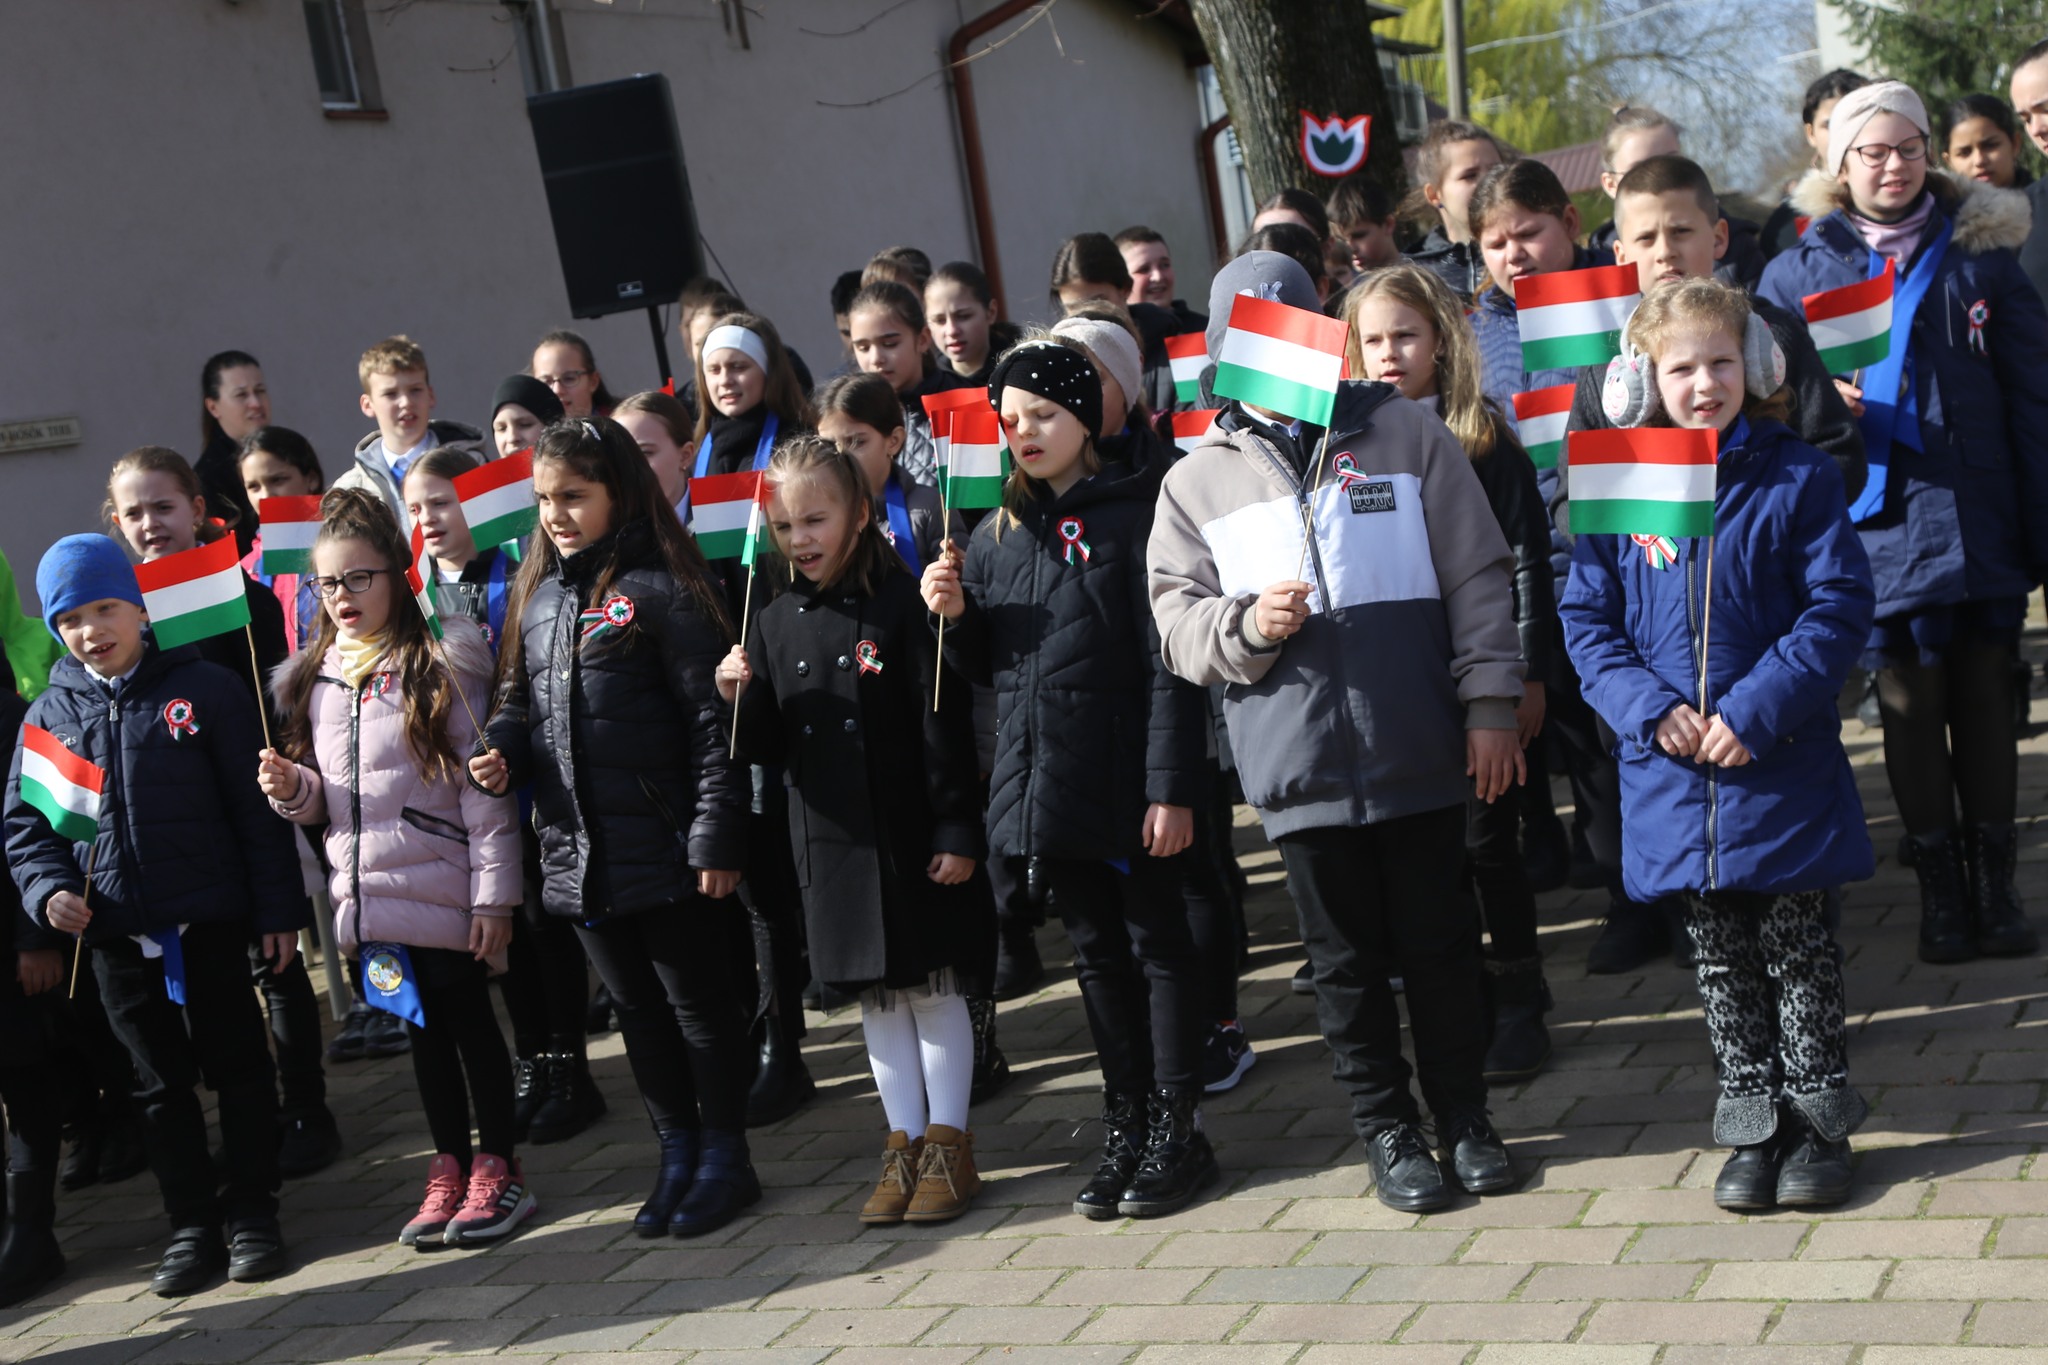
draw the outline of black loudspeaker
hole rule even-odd
[[[643,75],[529,97],[528,110],[573,317],[590,318],[673,303],[686,281],[703,273],[703,258],[669,84],[664,74]]]

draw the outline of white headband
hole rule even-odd
[[[716,327],[707,335],[701,353],[706,356],[717,350],[728,349],[740,351],[751,359],[766,373],[770,368],[769,353],[765,342],[759,334],[745,327],[729,324]]]

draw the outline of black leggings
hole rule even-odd
[[[415,1078],[436,1152],[454,1155],[467,1167],[471,1160],[471,1103],[475,1112],[477,1149],[510,1162],[514,1155],[513,1087],[509,1055],[490,1002],[485,965],[466,954],[448,949],[408,948],[427,1026],[406,1023]]]
[[[1488,938],[1486,957],[1501,962],[1525,962],[1539,957],[1537,906],[1526,875],[1519,844],[1521,810],[1516,794],[1511,791],[1490,804],[1469,795],[1466,802],[1464,888],[1475,896]]]
[[[1954,828],[1958,799],[1965,823],[2007,825],[2016,818],[2017,736],[2014,724],[2014,680],[2009,645],[1976,637],[1952,643],[1936,664],[1894,663],[1876,673],[1877,695],[1883,718],[1887,778],[1907,833],[1919,838]]]
[[[530,1058],[545,1052],[567,1050],[564,1043],[583,1039],[589,1001],[586,956],[569,920],[544,913],[537,895],[543,879],[538,839],[529,828],[523,832],[523,865],[528,893],[508,949],[508,971],[497,979],[512,1028],[515,1049],[521,1058]]]
[[[744,910],[735,896],[714,900],[696,895],[683,904],[605,918],[594,926],[577,925],[577,933],[613,1000],[633,1075],[656,1131],[683,1129],[739,1130],[744,1127],[746,1098],[753,1076],[746,1035],[752,994],[731,972],[733,946],[748,934]]]
[[[1197,963],[1183,887],[1183,869],[1189,852],[1166,859],[1133,854],[1128,875],[1099,860],[1046,859],[1045,868],[1055,903],[1075,948],[1077,978],[1106,1090],[1119,1094],[1145,1094],[1156,1088],[1198,1092],[1200,1043],[1206,1025],[1203,1008],[1204,979]]]
[[[66,1079],[60,1066],[51,1060],[0,1067],[0,1098],[5,1104],[7,1132],[7,1170],[19,1172],[54,1170],[59,1153]]]

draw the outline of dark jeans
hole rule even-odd
[[[263,994],[281,1093],[281,1109],[286,1115],[301,1116],[324,1108],[326,1093],[320,1011],[303,956],[296,954],[283,973],[273,973],[258,936],[247,943],[251,979]]]
[[[744,911],[733,897],[717,900],[694,896],[686,902],[576,927],[586,952],[613,998],[633,1075],[656,1129],[742,1129],[753,1067],[747,1044],[749,994],[731,969],[735,945],[745,939]]]
[[[1194,841],[1189,850],[1175,861],[1182,864],[1181,886],[1201,982],[1199,999],[1204,1025],[1237,1020],[1240,962],[1245,946],[1245,927],[1241,909],[1223,875],[1215,846],[1217,835],[1206,810],[1196,810]]]
[[[7,1170],[14,1171],[54,1170],[59,1154],[65,1092],[65,1081],[61,1067],[53,1061],[45,1060],[23,1065],[0,1066],[0,1100],[5,1104],[7,1135]]]
[[[413,1070],[436,1151],[456,1156],[466,1168],[471,1162],[471,1099],[474,1103],[477,1146],[483,1153],[513,1159],[514,1097],[509,1055],[490,1002],[485,965],[467,954],[445,949],[408,948],[426,1022],[424,1027],[407,1022]]]
[[[1613,755],[1614,737],[1581,694],[1579,679],[1565,658],[1561,642],[1556,653],[1558,677],[1547,684],[1544,734],[1553,745],[1552,757],[1561,757],[1573,794],[1576,811],[1575,820],[1584,830],[1590,850],[1615,896],[1623,897],[1621,882],[1621,803],[1617,763]]]
[[[1128,876],[1102,861],[1047,859],[1044,867],[1053,898],[1075,948],[1077,978],[1106,1089],[1121,1094],[1149,1093],[1154,1088],[1198,1091],[1200,1044],[1203,1032],[1202,977],[1181,885],[1186,852],[1172,858],[1132,857]]]
[[[1464,810],[1456,806],[1362,826],[1300,831],[1277,839],[1314,973],[1319,1025],[1333,1056],[1333,1077],[1351,1093],[1354,1122],[1362,1137],[1420,1116],[1409,1087],[1411,1069],[1402,1054],[1400,1019],[1389,977],[1403,976],[1415,1048],[1414,1071],[1432,1114],[1483,1109],[1487,1097],[1482,1071],[1489,1032],[1481,981],[1479,925],[1470,901],[1457,893],[1465,830]]]
[[[1954,641],[1936,664],[1894,663],[1877,671],[1877,695],[1884,722],[1884,746],[1888,780],[1907,834],[1924,838],[1954,828],[1958,801],[1965,822],[2000,825],[2013,823],[2016,808],[2017,758],[2010,648],[2000,641],[1972,638]]]
[[[110,1024],[131,1055],[141,1082],[137,1094],[149,1154],[173,1229],[228,1226],[276,1219],[279,1178],[276,1080],[260,1009],[249,985],[246,925],[237,923],[191,925],[181,937],[188,1003],[181,1009],[167,998],[161,959],[146,959],[135,940],[117,937],[89,950]],[[216,1094],[228,1172],[225,1192],[218,1192],[197,1085],[202,1081]]]
[[[1512,791],[1490,804],[1468,795],[1466,806],[1464,880],[1475,900],[1488,937],[1487,956],[1506,963],[1539,958],[1536,899],[1528,884],[1519,844],[1521,810]]]
[[[508,948],[508,971],[498,978],[518,1055],[525,1058],[560,1049],[564,1040],[582,1040],[589,1001],[586,957],[571,921],[541,911],[536,900],[521,912]],[[537,873],[529,872],[528,887],[539,886]]]

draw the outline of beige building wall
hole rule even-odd
[[[513,24],[497,0],[365,0],[385,121],[333,120],[322,114],[300,0],[9,0],[1,14],[10,74],[0,85],[0,156],[14,188],[0,223],[0,423],[76,415],[84,439],[64,449],[0,454],[0,540],[33,607],[33,564],[56,536],[95,527],[106,467],[126,448],[155,442],[197,455],[200,364],[216,349],[246,348],[264,361],[276,421],[307,433],[334,474],[370,424],[358,410],[355,358],[371,340],[404,330],[428,351],[441,415],[481,425],[497,380],[524,367],[539,333],[567,323],[589,336],[614,391],[659,383],[644,314],[571,322],[527,119]],[[747,51],[730,43],[714,0],[557,0],[570,74],[579,84],[662,70],[672,83],[702,233],[748,302],[772,317],[820,375],[839,363],[826,300],[832,279],[887,244],[919,244],[938,261],[975,255],[964,164],[943,64],[947,38],[990,5],[973,0],[761,0],[749,6]],[[1185,295],[1203,300],[1212,256],[1194,147],[1200,115],[1181,36],[1128,0],[1066,0],[1043,22],[974,65],[1000,253],[1015,313],[1044,316],[1047,266],[1066,235],[1149,221],[1176,245]]]

